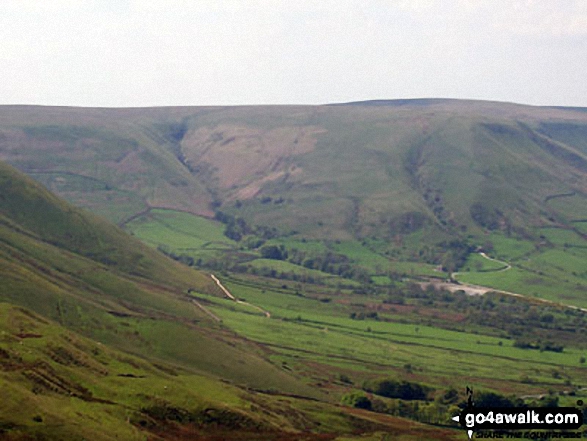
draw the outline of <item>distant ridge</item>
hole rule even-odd
[[[587,107],[560,106],[538,105],[525,104],[516,102],[498,101],[475,99],[434,98],[409,98],[407,99],[382,99],[355,101],[348,102],[327,104],[329,106],[361,106],[384,107],[419,106],[439,105],[448,104],[486,104],[509,105],[542,108],[569,111],[574,111],[587,112]]]
[[[323,239],[359,239],[375,235],[388,239],[422,230],[434,235],[440,232],[450,237],[483,234],[487,228],[532,236],[532,228],[555,225],[573,228],[569,221],[586,216],[580,209],[587,195],[587,114],[584,109],[545,107],[487,101],[438,98],[368,100],[319,106],[231,106],[210,108],[84,109],[0,107],[0,159],[27,173],[55,193],[118,224],[154,208],[172,209],[210,218],[220,212],[244,219],[247,223]],[[549,204],[545,202],[550,195],[575,193],[575,199]]]
[[[354,106],[394,106],[396,107],[409,105],[420,106],[425,106],[435,104],[442,104],[459,101],[463,100],[444,98],[423,98],[419,99],[394,99],[388,100],[382,99],[376,100],[354,101],[350,102],[327,104],[331,106],[347,106],[349,105]]]
[[[578,111],[581,112],[587,112],[587,107],[581,107],[563,106],[548,106],[548,108],[560,110]]]

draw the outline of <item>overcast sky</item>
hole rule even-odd
[[[245,104],[316,104],[362,100],[437,97],[495,100],[541,105],[587,106],[587,1],[577,0],[237,0],[0,0],[0,103],[90,106],[222,105]]]

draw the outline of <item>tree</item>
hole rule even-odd
[[[491,392],[481,392],[474,397],[474,403],[476,407],[513,407],[514,403],[509,399],[505,397],[495,393]]]
[[[283,245],[266,245],[259,249],[263,258],[277,260],[285,260],[287,257],[287,251]]]
[[[356,393],[352,393],[345,395],[342,399],[342,404],[362,409],[371,410],[372,408],[372,404],[371,400],[363,394],[354,392]]]

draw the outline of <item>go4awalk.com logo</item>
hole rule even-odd
[[[472,390],[467,388],[468,401],[467,406],[460,414],[452,418],[462,426],[467,432],[469,439],[473,439],[474,433],[476,438],[533,439],[565,439],[582,438],[582,432],[579,430],[583,424],[583,410],[572,407],[558,407],[554,408],[540,407],[517,408],[509,407],[475,407],[472,398]],[[578,401],[577,405],[583,405],[582,401]]]

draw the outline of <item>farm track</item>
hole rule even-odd
[[[583,308],[558,302],[507,291],[463,282],[454,283],[448,282],[441,282],[433,284],[434,286],[446,289],[452,292],[460,290],[464,291],[469,295],[482,295],[488,292],[495,292],[506,295],[520,298],[554,306],[563,307],[587,312],[587,308]],[[511,269],[512,267],[509,263],[492,258],[488,256],[483,252],[478,253],[486,259],[503,264],[504,268],[485,271],[496,273],[503,272]],[[451,279],[455,280],[459,273],[457,272],[451,274]],[[420,284],[424,286],[428,284]]]
[[[493,269],[483,271],[486,272],[490,272],[494,273],[506,271],[511,269],[512,267],[510,264],[504,261],[500,261],[500,260],[489,257],[486,253],[482,252],[477,253],[482,256],[484,258],[491,261],[499,263],[503,265],[503,268]],[[450,275],[452,279],[456,279],[456,277],[461,273],[457,272],[454,272]]]
[[[194,304],[208,315],[217,322],[222,322],[222,320],[217,316],[201,304],[195,300],[192,300],[192,304],[193,302]]]
[[[220,281],[214,274],[210,274],[211,277],[227,297],[239,304],[246,305],[255,309],[263,313],[267,318],[271,318],[271,314],[267,311],[256,305],[238,299],[233,295],[224,287]]]
[[[504,265],[504,268],[491,271],[490,269],[490,272],[501,272],[506,271],[512,268],[512,267],[509,263],[496,259],[489,257],[486,253],[482,252],[478,253],[486,259],[492,261],[499,263]]]

